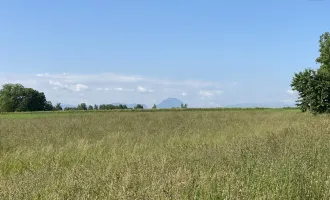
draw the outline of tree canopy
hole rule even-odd
[[[142,104],[138,104],[133,108],[136,109],[143,109],[143,105]]]
[[[291,87],[298,92],[299,98],[297,104],[303,112],[307,111],[311,111],[313,113],[330,113],[330,33],[326,32],[320,36],[319,44],[319,48],[320,56],[316,59],[316,63],[320,64],[320,68],[316,70],[310,69],[305,69],[303,72],[295,73],[291,83]]]
[[[0,91],[0,111],[3,112],[9,112],[32,111],[38,111],[53,110],[53,107],[51,103],[47,101],[45,96],[44,93],[38,91],[31,88],[24,88],[24,86],[20,84],[5,84]]]

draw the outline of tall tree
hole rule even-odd
[[[61,105],[61,103],[57,103],[54,109],[57,111],[62,111],[63,109]]]
[[[88,110],[93,110],[93,106],[91,105],[89,105],[88,108]]]
[[[5,112],[9,112],[32,111],[41,111],[46,109],[50,109],[47,106],[47,102],[44,93],[38,91],[31,88],[24,88],[24,86],[20,84],[5,84],[0,91],[0,111]]]
[[[320,55],[316,60],[316,62],[320,64],[320,69],[325,69],[328,71],[330,71],[330,34],[328,31],[320,36],[319,43],[319,49]]]
[[[16,111],[20,104],[23,98],[24,94],[24,89],[23,85],[19,84],[6,84],[1,87],[3,87],[0,91],[0,108],[2,112],[12,112]]]
[[[87,106],[86,103],[82,103],[78,105],[77,108],[79,110],[87,110]]]
[[[184,105],[182,102],[181,107],[182,108],[188,108],[188,105],[185,103]]]
[[[48,101],[45,103],[44,110],[45,111],[53,111],[54,109],[54,107],[50,101]]]
[[[316,70],[308,69],[298,73],[295,73],[291,84],[292,89],[298,92],[299,97],[297,102],[297,106],[304,112],[309,110],[313,113],[330,113],[330,35],[328,31],[320,36],[319,44],[319,48],[320,56],[315,61],[320,64],[320,68]]]
[[[143,105],[139,104],[138,104],[133,108],[136,109],[143,109]]]
[[[23,95],[16,111],[40,111],[44,110],[45,106],[45,105],[47,102],[44,93],[41,93],[31,88],[24,88],[23,93]]]

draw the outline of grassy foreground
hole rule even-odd
[[[55,114],[42,117],[25,117],[21,118],[9,117],[0,118],[0,199],[330,199],[330,116],[314,116],[293,111],[244,110],[240,111],[228,110],[229,111],[153,112],[102,112]]]

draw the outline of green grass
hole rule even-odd
[[[330,119],[327,115],[315,116],[289,110],[238,110],[200,110],[157,112],[79,112],[4,114],[0,115],[0,199],[330,199]]]

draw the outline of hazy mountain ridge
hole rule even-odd
[[[176,98],[168,98],[164,100],[159,104],[158,103],[157,108],[164,108],[162,109],[169,108],[180,108],[182,103],[183,103],[182,101]]]

